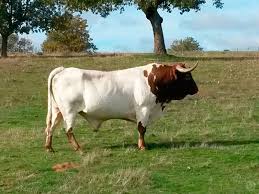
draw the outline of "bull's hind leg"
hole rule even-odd
[[[66,134],[69,142],[73,147],[75,150],[76,151],[80,151],[81,153],[81,148],[76,139],[73,132],[73,127],[76,116],[76,113],[68,113],[67,115],[66,113],[65,121],[67,126],[66,127]]]
[[[53,152],[54,151],[52,147],[52,138],[53,132],[55,128],[60,122],[62,119],[62,115],[58,108],[53,108],[52,111],[52,115],[50,124],[47,126],[45,130],[46,136],[45,149],[50,152]]]
[[[81,148],[74,135],[72,128],[69,128],[66,132],[66,134],[68,138],[69,143],[71,143],[75,151],[81,151]]]

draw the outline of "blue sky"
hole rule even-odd
[[[172,13],[167,13],[166,11],[158,10],[164,21],[162,25],[164,33],[166,47],[169,48],[173,40],[184,38],[188,36],[194,37],[200,44],[204,50],[222,50],[226,49],[235,50],[259,49],[259,0],[223,0],[224,4],[223,9],[217,9],[212,5],[212,1],[210,0],[206,4],[201,7],[201,11],[197,12],[192,11],[188,13],[180,14],[179,10],[174,9]],[[113,12],[106,18],[90,13],[83,13],[83,18],[87,19],[89,27],[90,36],[100,52],[152,52],[153,48],[153,35],[152,28],[142,11],[138,10],[133,6],[126,7],[124,13]],[[36,48],[39,50],[41,44],[46,37],[43,33],[33,33],[35,34],[23,35],[27,38],[31,39]]]

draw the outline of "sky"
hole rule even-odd
[[[223,9],[217,9],[212,4],[212,0],[208,0],[206,4],[201,6],[201,10],[198,12],[191,11],[181,15],[179,10],[175,9],[170,13],[162,10],[158,10],[163,20],[162,24],[166,47],[169,48],[173,41],[177,39],[182,39],[188,37],[192,37],[199,42],[201,47],[206,51],[217,50],[259,50],[259,0],[221,0],[224,2]],[[93,42],[97,47],[99,52],[153,52],[153,34],[151,25],[142,11],[138,10],[133,6],[125,7],[125,11],[120,14],[119,11],[112,12],[108,17],[104,18],[98,15],[93,14],[89,12],[83,12],[82,17],[88,21],[88,29]],[[44,33],[33,33],[22,36],[31,39],[36,50],[40,51],[41,45],[46,38]]]

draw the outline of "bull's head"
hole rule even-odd
[[[178,64],[168,65],[160,65],[158,66],[154,65],[149,75],[147,75],[149,84],[151,89],[151,92],[157,97],[156,102],[159,103],[167,103],[171,101],[172,100],[178,100],[182,99],[187,95],[192,95],[198,92],[198,88],[195,82],[192,77],[191,72],[192,71],[197,67],[198,63],[196,63],[193,67],[189,68],[186,68],[184,64],[180,63],[176,63]]]
[[[187,95],[193,95],[197,93],[198,92],[198,88],[195,82],[192,77],[191,72],[192,71],[198,66],[198,61],[194,66],[190,68],[186,68],[184,64],[177,64],[175,68],[176,70],[176,79],[174,83],[171,84],[175,85],[176,92],[177,90],[181,96],[182,95],[184,97]]]

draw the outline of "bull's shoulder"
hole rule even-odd
[[[139,72],[138,79],[136,79],[134,83],[135,83],[134,95],[135,101],[138,106],[144,106],[149,105],[154,103],[156,98],[155,97],[153,93],[151,91],[150,86],[148,82],[148,75],[151,73],[153,65],[156,65],[156,63],[152,63],[144,66],[139,67]]]

